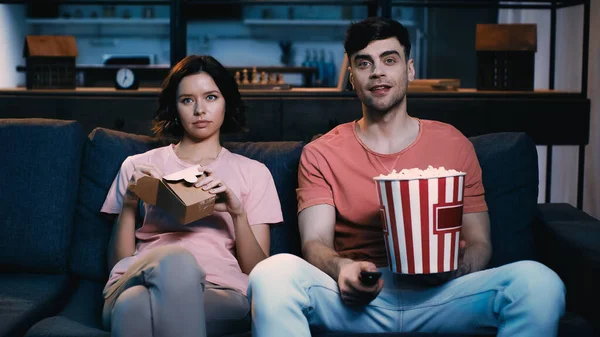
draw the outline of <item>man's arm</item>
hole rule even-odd
[[[463,222],[461,232],[461,255],[459,255],[459,267],[454,276],[457,277],[481,270],[485,268],[489,262],[492,254],[492,248],[490,238],[490,224],[488,212],[477,212],[463,215]]]
[[[352,260],[341,258],[337,252],[333,249],[334,243],[335,209],[332,205],[321,204],[310,207],[301,211],[299,215],[299,228],[302,245],[302,252],[304,257],[307,261],[326,273],[335,280],[337,280],[342,265],[353,262]]]
[[[360,282],[359,276],[361,271],[377,271],[376,266],[370,262],[356,262],[350,259],[342,258],[334,249],[335,209],[332,205],[321,204],[309,207],[301,211],[299,215],[299,227],[302,245],[302,250],[304,258],[338,282],[341,297],[344,303],[351,305],[367,304],[376,297],[384,286],[382,278],[374,286],[367,286]]]

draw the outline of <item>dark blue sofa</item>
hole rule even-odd
[[[156,139],[97,128],[86,138],[78,122],[36,119],[0,119],[0,154],[2,158],[0,190],[0,337],[98,337],[111,335],[101,329],[102,289],[107,278],[105,252],[112,225],[98,213],[115,175],[125,157],[163,144]],[[552,268],[561,276],[567,287],[567,314],[560,323],[560,336],[593,336],[600,320],[597,308],[600,298],[596,285],[600,283],[600,221],[566,204],[537,204],[538,182],[537,156],[534,144],[526,134],[505,133],[480,136],[472,139],[483,170],[483,178],[491,220],[494,253],[490,267],[525,259],[539,260]],[[283,208],[284,223],[272,229],[271,253],[300,253],[296,216],[295,192],[298,161],[304,144],[300,142],[232,143],[224,144],[230,150],[264,162],[272,172]],[[329,333],[321,336],[349,336],[345,333]],[[378,336],[408,336],[413,334],[383,334]]]

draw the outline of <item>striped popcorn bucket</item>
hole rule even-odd
[[[374,178],[379,198],[385,243],[389,267],[392,272],[404,274],[424,274],[446,272],[456,270],[458,266],[459,238],[462,224],[463,204],[463,192],[465,173],[460,173],[453,176],[429,178],[401,179],[396,179],[381,177]]]

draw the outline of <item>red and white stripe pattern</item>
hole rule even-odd
[[[425,274],[451,271],[457,269],[460,233],[462,222],[464,175],[457,176],[425,179],[405,180],[375,180],[379,197],[385,242],[390,270],[396,273],[411,274]]]

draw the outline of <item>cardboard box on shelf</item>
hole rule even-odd
[[[203,178],[204,175],[200,168],[199,164],[194,166],[174,173],[166,176],[160,179],[148,176],[143,177],[138,180],[136,184],[130,187],[140,199],[149,204],[155,205],[164,210],[179,220],[180,223],[185,225],[205,217],[213,213],[216,196],[200,188],[196,188],[193,184]]]

